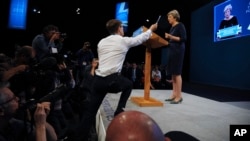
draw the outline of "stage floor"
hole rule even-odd
[[[172,91],[170,90],[150,90],[150,97],[158,100],[163,103],[163,106],[143,107],[140,106],[129,99],[126,106],[125,110],[137,110],[145,113],[151,116],[159,125],[164,133],[171,131],[182,131],[192,135],[202,141],[229,141],[230,134],[229,129],[230,125],[236,125],[234,124],[245,125],[250,125],[250,101],[226,102],[220,102],[183,92],[183,102],[180,104],[169,104],[169,102],[163,101],[170,96]],[[116,108],[120,95],[120,93],[116,94],[108,94],[103,101],[99,111],[104,129],[108,128],[108,125],[113,118],[113,114]],[[131,97],[144,97],[144,89],[134,89],[132,92]]]

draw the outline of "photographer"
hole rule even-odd
[[[77,66],[76,70],[77,68],[76,76],[75,78],[77,79],[76,82],[77,85],[80,85],[83,79],[84,75],[85,67],[88,65],[90,65],[94,57],[94,55],[91,49],[91,45],[90,42],[86,41],[85,43],[84,41],[83,47],[76,52],[77,62]]]
[[[46,118],[49,113],[50,109],[50,104],[49,102],[37,103],[37,107],[34,113],[34,125],[33,124],[30,119],[29,121],[17,119],[14,116],[19,108],[19,98],[15,96],[15,94],[6,86],[4,86],[0,88],[0,126],[0,141],[56,141],[57,137],[55,132],[52,126],[46,122]]]
[[[59,31],[58,27],[54,25],[48,25],[43,28],[42,34],[36,35],[32,42],[32,47],[35,49],[36,53],[36,57],[39,62],[44,58],[50,56],[54,53],[59,53],[61,50],[63,46],[64,36],[65,36],[64,33],[61,37],[61,33]]]
[[[35,61],[34,59],[35,57],[35,52],[33,48],[30,46],[27,45],[23,46],[17,46],[15,52],[15,56],[13,59],[6,56],[2,56],[3,58],[0,68],[0,81],[1,85],[5,85],[9,84],[10,88],[16,95],[20,100],[21,103],[25,102],[26,100],[31,98],[33,86],[33,81],[34,83],[33,77],[31,77],[29,72],[27,70],[32,66]]]
[[[68,123],[67,119],[65,115],[64,106],[66,100],[67,102],[67,98],[70,93],[70,91],[73,87],[72,82],[73,77],[72,76],[69,69],[68,69],[66,64],[65,64],[63,56],[59,54],[57,54],[53,57],[47,57],[42,60],[41,61],[38,66],[39,69],[41,73],[38,72],[37,78],[42,78],[37,81],[34,94],[34,99],[38,100],[40,99],[49,93],[53,92],[55,90],[62,85],[66,86],[65,90],[59,92],[58,96],[50,100],[51,102],[51,111],[49,115],[47,120],[54,128],[57,135],[59,139],[63,139],[66,136],[69,129],[68,127]],[[66,111],[69,112],[71,111]]]

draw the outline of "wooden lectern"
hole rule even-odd
[[[139,106],[143,107],[156,106],[163,106],[163,104],[162,102],[151,97],[150,96],[151,75],[151,49],[153,48],[157,48],[168,45],[168,42],[155,33],[152,33],[152,35],[149,40],[142,44],[146,46],[145,62],[144,71],[145,71],[144,78],[145,79],[144,84],[144,97],[131,97],[131,101],[135,103]],[[144,33],[147,29],[147,28],[143,26],[143,31]]]

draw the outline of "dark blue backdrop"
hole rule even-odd
[[[190,77],[189,75],[190,82],[193,82],[218,86],[250,90],[250,36],[246,36],[239,38],[217,42],[213,42],[214,34],[214,18],[213,12],[214,6],[223,1],[220,0],[216,0],[198,9],[192,13],[191,22],[191,30],[190,63]],[[247,16],[250,18],[250,15]]]

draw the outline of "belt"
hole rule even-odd
[[[120,76],[121,74],[121,72],[115,72],[117,73],[113,73],[105,77],[116,76]],[[100,76],[96,75],[96,76],[100,77],[104,77],[102,76]]]

